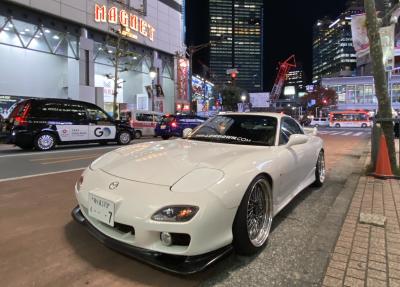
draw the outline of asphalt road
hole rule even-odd
[[[232,255],[213,266],[205,272],[194,276],[182,277],[159,271],[108,249],[94,239],[80,226],[71,220],[70,211],[77,204],[73,194],[73,187],[81,171],[80,170],[16,179],[18,177],[84,167],[97,156],[116,147],[69,148],[47,153],[29,153],[0,148],[0,194],[0,276],[2,286],[200,286],[319,286],[329,252],[329,245],[323,242],[335,241],[334,235],[341,225],[327,226],[326,220],[332,212],[336,212],[333,207],[349,176],[356,169],[360,156],[369,138],[368,129],[359,135],[351,135],[347,129],[341,134],[323,133],[335,129],[320,129],[320,135],[324,138],[328,173],[327,181],[321,189],[308,188],[295,198],[274,220],[272,231],[266,248],[257,255],[250,258]]]

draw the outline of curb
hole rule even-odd
[[[312,246],[311,251],[317,251],[322,262],[319,279],[317,283],[321,286],[328,267],[332,252],[334,249],[341,231],[341,229],[347,214],[360,178],[365,173],[365,164],[368,158],[369,151],[369,147],[367,144],[363,150],[354,171],[350,174],[338,196],[336,198],[325,218],[320,224],[320,225],[316,232],[316,235],[312,238],[310,246]]]

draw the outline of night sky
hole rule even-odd
[[[277,73],[276,68],[278,62],[284,60],[292,54],[296,54],[296,60],[302,63],[304,68],[307,79],[310,83],[312,76],[312,28],[316,20],[325,16],[336,17],[345,9],[346,0],[264,0],[264,88],[267,92],[271,90]],[[209,27],[208,18],[208,1],[202,0],[187,0],[187,44],[190,45],[208,42],[208,31]],[[201,73],[201,63],[208,64],[208,53],[207,49],[195,55],[194,62],[194,73]]]

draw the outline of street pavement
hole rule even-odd
[[[342,189],[354,190],[357,182],[354,175],[359,171],[359,162],[369,138],[368,133],[358,136],[331,135],[320,133],[325,142],[326,159],[328,171],[326,184],[321,188],[308,188],[299,195],[281,212],[275,217],[267,247],[254,257],[240,257],[233,254],[211,267],[205,272],[192,276],[184,277],[162,272],[110,250],[89,235],[87,231],[71,219],[70,211],[76,204],[73,192],[73,187],[82,170],[68,171],[86,166],[99,155],[118,146],[73,148],[61,149],[48,153],[21,152],[0,147],[0,156],[1,175],[0,188],[0,271],[1,285],[8,286],[205,286],[320,286],[330,254],[340,230],[342,221],[346,212],[346,198],[341,197]],[[59,173],[38,176],[32,175],[47,173],[55,170]],[[326,225],[332,218],[336,224]]]

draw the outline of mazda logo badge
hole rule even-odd
[[[109,188],[111,190],[113,190],[117,188],[119,184],[119,182],[115,181],[117,182],[114,182],[110,183]]]

